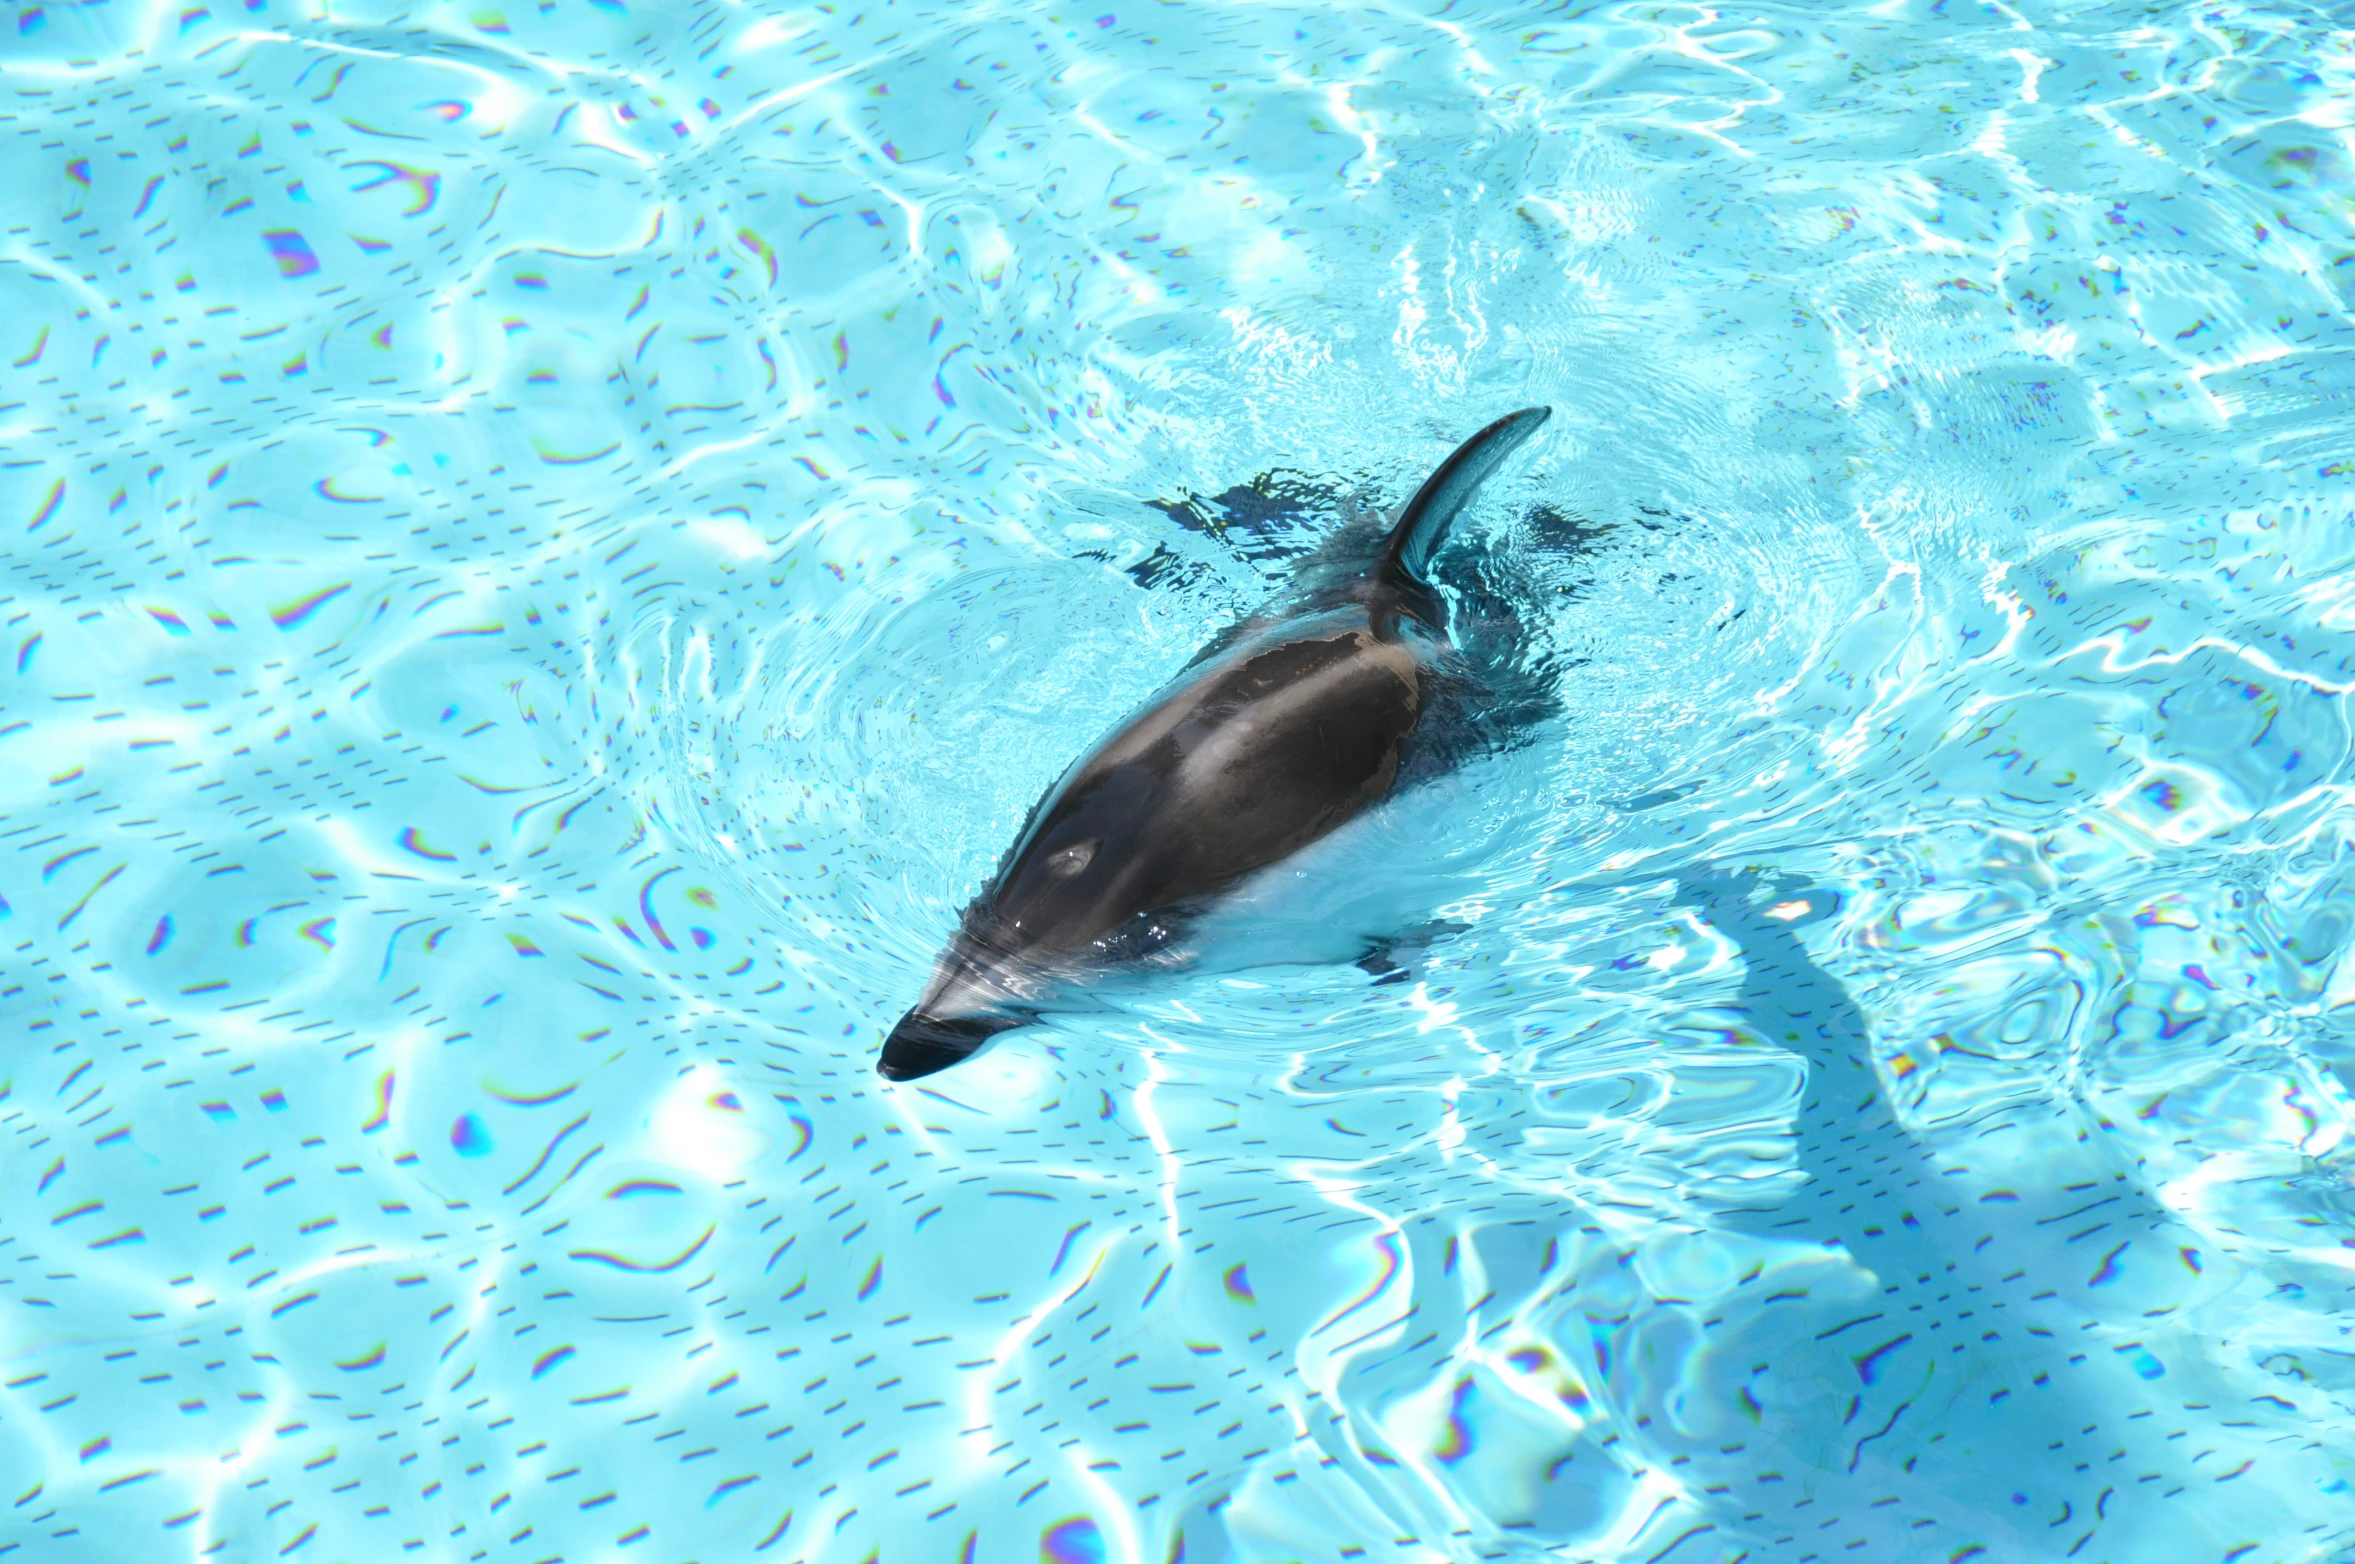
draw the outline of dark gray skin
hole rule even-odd
[[[893,1081],[924,1077],[964,1059],[995,1034],[1027,1022],[1041,993],[1099,964],[1159,947],[1185,911],[1326,835],[1393,791],[1448,646],[1445,612],[1426,575],[1434,552],[1482,482],[1551,415],[1534,407],[1497,419],[1444,461],[1403,508],[1372,569],[1314,591],[1219,637],[1170,685],[1071,768],[1041,801],[994,880],[968,908],[928,987],[884,1043],[877,1070]]]

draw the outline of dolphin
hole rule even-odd
[[[1454,681],[1446,607],[1429,579],[1432,561],[1453,523],[1488,477],[1550,417],[1550,407],[1527,407],[1486,426],[1439,465],[1403,507],[1367,569],[1324,570],[1301,591],[1215,637],[1171,683],[1069,768],[1039,801],[992,880],[967,908],[927,987],[886,1039],[876,1067],[888,1080],[918,1079],[960,1062],[997,1033],[1029,1022],[1045,990],[1110,960],[1147,955],[1170,941],[1188,914],[1225,889],[1331,832],[1395,790],[1411,740]]]

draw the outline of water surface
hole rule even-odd
[[[2299,6],[1011,6],[10,4],[0,37],[0,1005],[0,1552],[35,1560],[1555,1560],[2343,1561],[2355,1547],[2347,832],[2355,34]],[[1127,980],[913,1089],[876,1081],[872,1054],[1036,795],[1354,503],[1393,504],[1465,433],[1531,402],[1556,419],[1464,522],[1458,582],[1492,566],[1524,603],[1563,711],[1528,742],[1405,794],[1252,889],[1183,969]]]

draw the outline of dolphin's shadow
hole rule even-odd
[[[2149,1382],[2164,1366],[2093,1314],[2091,1293],[2120,1276],[2179,1270],[2184,1238],[2128,1170],[2086,1146],[2064,1110],[2004,1110],[1992,1121],[1918,1140],[1892,1110],[1862,1013],[1842,984],[1811,958],[1798,933],[1837,910],[1834,893],[1750,873],[1694,873],[1680,879],[1677,898],[1740,948],[1745,977],[1732,1007],[1742,1028],[1803,1057],[1808,1072],[1792,1134],[1799,1186],[1775,1207],[1717,1212],[1713,1224],[1767,1243],[1778,1257],[1770,1294],[1726,1309],[1705,1372],[1713,1391],[1746,1410],[1747,1439],[1689,1453],[1709,1462],[1744,1532],[1771,1538],[1777,1552],[1809,1540],[1872,1547],[1877,1558],[2189,1557],[2184,1513],[2163,1517],[2152,1502],[2192,1483],[2181,1402]],[[2053,1170],[2049,1184],[2000,1188],[1965,1164],[1975,1138],[2024,1130]]]

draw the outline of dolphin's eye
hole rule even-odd
[[[1063,878],[1072,878],[1083,872],[1092,861],[1100,844],[1092,840],[1060,849],[1048,856],[1045,866],[1049,872]]]

